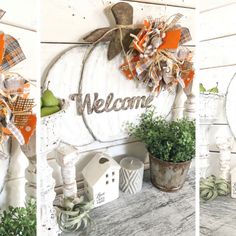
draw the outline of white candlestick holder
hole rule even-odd
[[[231,155],[231,151],[233,143],[233,138],[231,137],[227,137],[221,136],[223,137],[216,137],[216,146],[219,148],[220,152],[219,158],[220,160],[220,174],[219,176],[229,182],[230,182],[230,173]]]
[[[76,174],[76,170],[75,166],[77,155],[77,149],[70,145],[60,145],[59,146],[56,150],[56,159],[61,168],[61,173],[63,181],[63,193],[65,198],[73,198],[77,197],[77,191]]]

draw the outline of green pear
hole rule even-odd
[[[41,117],[43,117],[48,116],[57,112],[61,109],[60,108],[59,106],[53,106],[49,107],[42,107],[41,110]]]
[[[57,106],[59,105],[59,101],[54,95],[52,91],[48,89],[47,89],[43,92],[42,99],[42,106],[45,107]]]
[[[199,86],[200,93],[202,93],[206,92],[206,90],[202,83],[200,83]]]
[[[218,87],[218,83],[217,82],[216,86],[208,90],[208,92],[213,93],[219,93]]]

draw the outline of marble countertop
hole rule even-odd
[[[145,171],[144,180],[142,191],[134,195],[121,192],[119,199],[99,207],[92,210],[91,215],[95,222],[96,226],[96,231],[90,234],[89,236],[195,236],[195,183],[194,168],[192,168],[182,189],[177,192],[171,193],[162,192],[153,186],[150,181],[149,175],[149,171]],[[64,235],[74,236],[78,234],[61,234]]]
[[[131,195],[120,192],[120,197],[116,200],[94,209],[91,214],[91,216],[94,220],[96,225],[96,232],[91,234],[91,236],[178,236],[195,236],[195,186],[194,171],[190,171],[184,186],[179,192],[169,193],[162,192],[156,188],[150,183],[149,176],[149,171],[145,171],[144,181],[142,191],[134,195]]]
[[[214,200],[210,202],[205,203],[201,203],[200,210],[200,234],[206,236],[232,236],[236,235],[236,199],[234,199],[229,196],[225,197],[219,197]]]

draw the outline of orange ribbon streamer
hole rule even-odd
[[[4,37],[4,33],[0,33],[0,64],[1,64],[3,59],[4,53],[4,48],[5,44]]]
[[[28,144],[32,135],[34,134],[36,127],[36,115],[34,114],[30,115],[29,115],[27,124],[24,127],[20,128],[20,130],[24,138],[25,142],[25,144]]]
[[[158,49],[177,49],[179,45],[179,43],[181,36],[181,29],[176,29],[178,30],[174,30],[166,32],[166,35],[164,39],[163,38],[163,43],[161,45]]]

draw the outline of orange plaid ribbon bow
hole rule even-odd
[[[179,46],[191,40],[191,36],[189,30],[186,28],[176,24],[182,16],[181,14],[176,14],[172,21],[169,23],[160,19],[153,20],[149,19],[144,19],[143,27],[137,36],[133,35],[134,39],[131,45],[132,50],[126,57],[126,61],[120,67],[124,75],[130,80],[136,78],[154,91],[159,91],[163,88],[167,88],[175,83],[180,83],[182,87],[188,86],[192,81],[194,73],[192,68],[192,64],[189,60],[189,51],[184,50]],[[178,58],[178,54],[182,56]]]
[[[2,32],[0,32],[0,72],[3,72],[8,70],[12,67],[19,63],[25,59],[25,56],[17,40],[13,37],[9,35],[7,35]]]

